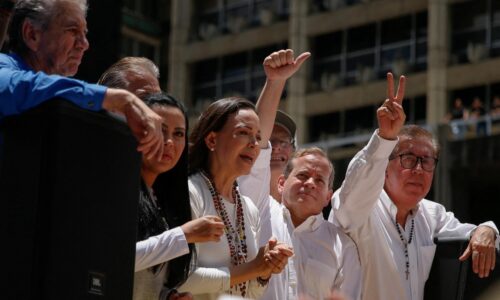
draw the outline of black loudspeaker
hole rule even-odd
[[[434,242],[437,246],[430,274],[425,286],[425,291],[424,300],[471,300],[475,299],[486,291],[495,284],[497,284],[500,277],[500,263],[498,253],[497,256],[495,270],[491,272],[488,278],[480,278],[472,271],[471,258],[463,262],[458,259],[465,250],[469,243],[469,239],[441,238],[435,238]]]
[[[137,205],[140,179],[140,155],[136,150],[137,143],[124,122],[104,112],[97,113],[83,110],[62,99],[55,99],[19,116],[4,119],[1,125],[4,141],[0,173],[0,217],[2,236],[2,272],[6,279],[1,281],[1,299],[132,299],[136,231]]]

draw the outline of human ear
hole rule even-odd
[[[204,138],[205,142],[205,143],[207,147],[211,152],[215,151],[216,143],[216,138],[217,134],[216,133],[212,131]]]
[[[34,52],[39,50],[40,38],[41,31],[28,20],[24,20],[23,24],[22,25],[22,37],[24,41],[24,42],[30,50]]]

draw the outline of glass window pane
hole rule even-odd
[[[360,133],[370,131],[373,129],[374,125],[375,111],[373,105],[349,110],[345,111],[345,133],[353,133],[351,132]]]
[[[310,141],[325,140],[331,135],[340,134],[340,123],[341,119],[340,116],[340,112],[335,112],[333,113],[323,114],[314,116],[309,118],[309,135]]]
[[[203,83],[215,81],[216,80],[218,71],[217,66],[217,59],[210,59],[212,60],[201,61],[203,62],[196,63],[193,69],[194,74],[193,75],[195,84],[198,85]]]
[[[348,36],[347,47],[349,52],[354,51],[370,48],[375,46],[375,42],[376,26],[373,24],[368,25],[351,29],[348,32]]]
[[[381,35],[382,41],[382,45],[390,43],[398,42],[411,39],[412,21],[411,16],[406,16],[404,17],[387,20],[382,22]]]
[[[224,57],[223,60],[223,68],[222,75],[224,79],[236,77],[241,77],[246,75],[247,69],[247,53],[246,52]]]
[[[239,81],[224,83],[222,86],[222,95],[223,97],[227,97],[238,96],[245,97],[247,91],[246,90],[246,83],[243,79]]]

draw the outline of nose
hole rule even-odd
[[[305,186],[310,189],[315,189],[316,185],[313,177],[309,177],[304,183]]]
[[[258,141],[257,137],[253,136],[250,136],[249,139],[249,145],[252,149],[253,148],[259,145],[259,141]]]
[[[418,157],[415,167],[411,170],[414,172],[418,173],[422,173],[424,171],[422,167],[422,160],[419,158]]]
[[[79,34],[76,39],[76,43],[77,47],[81,48],[84,52],[85,51],[89,48],[89,43],[85,33],[83,32]]]

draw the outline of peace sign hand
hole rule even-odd
[[[389,72],[387,75],[387,98],[377,111],[377,117],[379,125],[378,135],[383,138],[389,140],[395,140],[405,121],[406,116],[402,106],[402,102],[404,98],[406,77],[401,76],[399,80],[398,89],[396,95],[394,95],[394,83],[393,74]]]

